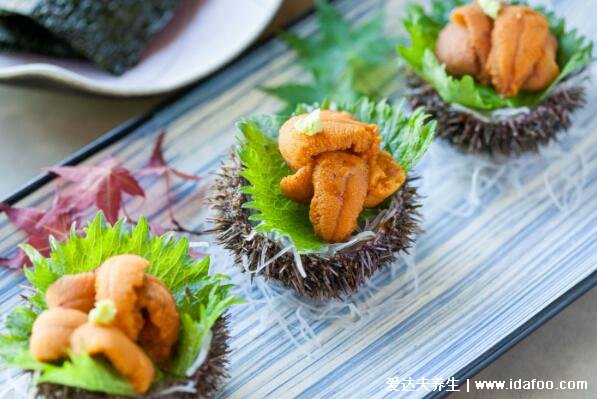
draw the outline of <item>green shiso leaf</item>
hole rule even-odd
[[[291,33],[281,35],[285,42],[295,50],[301,64],[311,76],[312,84],[292,83],[276,87],[264,88],[266,92],[277,97],[287,104],[282,114],[291,113],[299,103],[322,102],[326,99],[338,103],[353,102],[362,96],[377,98],[381,97],[381,93],[388,80],[397,74],[397,64],[392,55],[392,51],[398,41],[385,36],[381,15],[371,19],[357,27],[352,27],[327,1],[319,0],[316,4],[316,13],[319,24],[319,34],[311,38],[303,38]]]
[[[34,311],[27,307],[23,306],[16,306],[10,314],[7,315],[5,326],[12,338],[20,341],[27,340],[30,335],[32,327],[37,315]]]
[[[162,371],[165,375],[183,376],[199,354],[205,334],[211,329],[218,318],[232,305],[241,301],[229,293],[231,285],[226,283],[228,277],[224,275],[209,275],[209,258],[195,260],[189,254],[189,243],[186,238],[172,239],[171,235],[150,236],[148,221],[143,217],[134,228],[128,229],[121,220],[111,227],[100,212],[84,230],[84,234],[80,235],[73,229],[69,239],[63,243],[51,241],[51,254],[47,259],[29,245],[21,246],[32,261],[32,267],[25,270],[25,276],[37,292],[29,298],[34,308],[16,307],[8,317],[6,325],[7,333],[0,336],[0,356],[8,366],[40,370],[39,382],[49,382],[118,395],[133,395],[132,386],[107,363],[85,355],[79,356],[70,355],[70,359],[56,365],[38,362],[30,355],[28,344],[32,324],[39,313],[46,308],[44,295],[48,287],[61,276],[85,272],[93,270],[109,257],[120,254],[137,254],[151,262],[147,272],[161,280],[173,294],[182,320],[177,354]]]
[[[184,290],[178,291],[175,295],[181,319],[181,331],[177,347],[177,355],[167,367],[169,373],[179,376],[184,376],[199,354],[204,340],[219,317],[232,305],[244,302],[243,300],[229,294],[229,290],[233,285],[222,283],[229,278],[224,275],[217,275],[190,282]]]
[[[174,374],[184,376],[189,367],[197,357],[198,352],[194,354],[190,352],[186,352],[184,349],[189,347],[196,348],[200,348],[202,342],[209,330],[210,329],[204,329],[204,327],[201,323],[196,321],[186,313],[181,313],[180,317],[181,327],[181,332],[177,346],[180,351],[181,349],[181,356],[178,356],[176,360],[169,365],[169,371]]]
[[[410,36],[410,46],[398,45],[398,53],[414,72],[432,86],[445,102],[459,104],[467,107],[485,110],[491,110],[508,107],[533,106],[537,104],[550,94],[561,81],[593,62],[593,45],[591,41],[579,35],[575,29],[567,30],[563,19],[557,17],[554,13],[538,8],[547,18],[552,32],[557,38],[559,45],[557,57],[557,61],[560,67],[560,74],[550,86],[542,91],[531,93],[522,93],[510,98],[503,98],[491,87],[480,84],[468,75],[461,78],[450,76],[435,55],[434,51],[438,35],[442,28],[448,23],[451,10],[456,7],[467,2],[462,0],[433,0],[431,13],[419,5],[409,5],[404,21],[404,25]]]
[[[0,357],[9,365],[13,365],[25,363],[24,356],[29,353],[28,348],[28,342],[33,323],[38,314],[31,309],[24,306],[18,306],[13,309],[11,313],[7,315],[5,326],[7,331],[5,335],[0,335]]]
[[[300,254],[305,254],[325,251],[328,245],[315,235],[309,219],[309,205],[293,202],[282,194],[279,184],[282,178],[293,173],[279,152],[277,138],[279,128],[287,118],[276,116],[256,116],[242,121],[237,125],[242,133],[241,144],[238,154],[243,166],[242,176],[250,183],[242,189],[249,199],[243,206],[252,210],[251,220],[256,223],[255,228],[258,232],[271,233],[278,237],[290,240]],[[436,121],[428,121],[429,116],[419,109],[409,116],[405,113],[404,101],[394,108],[385,101],[376,102],[363,98],[352,104],[337,105],[330,103],[297,106],[295,114],[310,112],[318,108],[326,109],[332,108],[351,113],[359,120],[368,123],[376,123],[380,128],[380,133],[383,138],[382,146],[393,155],[406,171],[410,170],[421,158],[430,144],[435,133]]]
[[[136,393],[128,381],[123,377],[106,361],[93,358],[86,354],[74,355],[70,354],[70,359],[57,366],[50,364],[43,364],[40,375],[37,381],[41,383],[51,383],[80,388],[96,392],[134,397]]]
[[[239,152],[240,159],[244,167],[242,175],[250,184],[243,188],[243,193],[249,195],[250,200],[243,205],[255,211],[250,218],[258,224],[254,227],[258,232],[271,233],[290,239],[300,253],[309,253],[321,251],[327,245],[316,237],[309,220],[309,207],[290,200],[282,194],[279,183],[282,178],[293,173],[287,165],[279,152],[276,138],[278,129],[281,125],[282,118],[262,116],[244,120],[237,124],[243,135],[243,142]]]

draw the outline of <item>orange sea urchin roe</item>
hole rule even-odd
[[[145,393],[154,381],[155,371],[152,361],[136,342],[138,340],[155,362],[165,363],[172,354],[172,349],[178,338],[180,322],[175,300],[165,284],[155,277],[144,273],[149,264],[147,260],[135,255],[118,255],[108,259],[94,272],[63,276],[47,289],[46,301],[50,308],[39,315],[33,324],[29,350],[37,361],[50,362],[66,358],[70,349],[76,354],[84,352],[92,356],[101,356],[109,360],[116,370],[129,381],[138,394]],[[83,311],[62,306],[91,310],[90,315]]]
[[[322,110],[320,114],[322,127],[321,131],[311,136],[303,133],[295,128],[296,122],[308,115],[306,114],[294,116],[284,123],[280,130],[279,141],[279,148],[282,155],[290,167],[295,171],[304,166],[311,164],[316,156],[325,152],[344,150],[356,154],[365,154],[376,151],[381,141],[378,127],[373,124],[368,124],[358,121],[349,113],[327,110]]]
[[[502,5],[495,21],[486,15],[476,3],[454,8],[450,21],[439,34],[435,51],[438,59],[445,64],[447,72],[456,76],[471,75],[483,83],[491,83],[499,93],[505,97],[516,96],[520,90],[533,91],[542,90],[554,81],[559,73],[556,57],[558,42],[550,31],[547,19],[535,10],[524,6]]]
[[[29,345],[32,356],[37,360],[43,362],[51,362],[66,357],[68,349],[70,345],[70,336],[75,329],[87,322],[87,314],[78,310],[57,307],[43,312],[38,316],[33,324]]]
[[[349,237],[356,227],[358,217],[364,206],[371,207],[376,206],[399,189],[405,179],[405,173],[389,153],[380,150],[381,138],[377,125],[360,122],[351,115],[345,112],[322,110],[320,114],[321,120],[321,130],[312,135],[307,135],[296,128],[296,123],[306,117],[307,114],[298,115],[285,122],[280,130],[279,146],[281,154],[295,173],[282,179],[280,185],[282,193],[289,198],[298,202],[310,203],[310,219],[317,236],[328,242],[340,242]]]
[[[67,275],[62,277],[49,286],[46,292],[46,302],[49,309],[57,307],[76,309],[81,311],[87,313],[94,307],[95,299],[95,274],[91,272],[72,275]]]
[[[147,318],[144,326],[140,333],[139,338],[142,345],[156,362],[163,362],[169,358],[172,351],[173,346],[177,340],[179,332],[179,316],[174,299],[166,286],[156,278],[146,274],[144,284],[139,293],[139,305],[147,313]]]
[[[395,161],[391,154],[385,151],[380,151],[375,160],[370,167],[369,174],[369,182],[367,195],[365,200],[364,207],[374,207],[378,205],[395,192],[403,185],[406,179],[406,173],[402,167]]]
[[[84,353],[91,355],[101,355],[107,358],[117,371],[129,381],[137,393],[144,393],[151,385],[154,379],[155,372],[153,364],[147,355],[143,352],[141,348],[119,329],[113,326],[101,326],[91,323],[85,323],[76,329],[70,337],[70,344],[75,354]]]
[[[498,92],[507,97],[516,95],[539,67],[538,63],[542,61],[545,55],[552,60],[551,66],[555,66],[555,52],[553,48],[554,43],[550,37],[549,26],[545,17],[530,8],[522,6],[503,6],[496,21],[492,35],[492,47],[486,68],[491,76],[492,82]],[[533,83],[532,88],[543,88],[553,81],[559,72],[558,67],[553,74],[548,74],[542,84]]]
[[[297,202],[309,203],[313,195],[313,175],[314,161],[302,167],[292,175],[287,176],[282,179],[280,183],[281,191],[289,198]]]
[[[451,21],[439,35],[436,47],[436,53],[440,61],[444,62],[449,73],[457,76],[468,75],[476,76],[480,81],[485,82],[489,80],[484,68],[491,49],[491,34],[493,26],[493,22],[476,3],[468,4],[454,9],[451,15]]]
[[[521,90],[530,91],[538,91],[543,89],[556,79],[559,74],[559,67],[556,61],[556,57],[558,45],[557,38],[550,32],[541,58],[537,63],[534,70],[529,77],[524,83]]]
[[[435,50],[437,58],[446,66],[446,71],[450,74],[458,77],[466,75],[477,76],[480,70],[476,54],[471,44],[468,29],[464,26],[453,23],[449,23],[439,34]]]
[[[144,321],[138,301],[138,289],[142,287],[145,276],[144,271],[149,264],[144,258],[134,255],[118,255],[108,259],[96,270],[96,301],[108,299],[112,300],[116,308],[116,315],[112,324],[122,330],[131,339],[136,340],[141,329],[143,327]]]
[[[317,236],[328,242],[339,242],[344,240],[353,232],[356,227],[358,217],[363,208],[363,204],[367,193],[368,181],[368,166],[360,157],[343,152],[328,152],[318,156],[313,174],[314,194],[310,208],[310,219]]]

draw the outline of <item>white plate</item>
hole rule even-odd
[[[241,2],[237,0],[183,0],[181,7],[172,21],[152,42],[139,64],[121,76],[113,76],[87,62],[69,60],[27,53],[7,52],[0,53],[0,80],[36,78],[46,79],[90,92],[122,96],[155,94],[180,88],[214,71],[240,53],[256,39],[276,13],[283,0],[245,0]]]

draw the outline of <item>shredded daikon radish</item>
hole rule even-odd
[[[265,262],[265,257],[264,255],[263,259],[260,259],[260,263],[258,267],[254,272],[254,273],[258,273],[266,267],[271,264],[280,257],[286,253],[292,250],[292,245],[287,245],[287,246],[283,248],[276,254],[272,257],[266,261]]]
[[[291,245],[291,249],[293,253],[295,264],[299,273],[302,278],[306,278],[306,273],[303,267],[301,256],[294,245]]]
[[[346,242],[334,244],[329,245],[328,250],[326,254],[333,255],[339,251],[349,248],[363,242],[369,241],[376,236],[375,232],[371,231],[363,231],[354,236]]]
[[[473,109],[457,103],[450,104],[450,108],[456,111],[468,114],[483,122],[488,123],[498,122],[518,116],[527,114],[531,112],[531,109],[527,107],[503,108],[491,111],[482,111],[475,109]]]
[[[244,241],[252,241],[257,233],[256,230],[253,229],[244,239],[246,240]]]
[[[175,385],[162,390],[157,392],[152,395],[159,396],[165,396],[170,394],[179,392],[184,393],[195,393],[197,392],[194,381],[189,380],[185,384]]]

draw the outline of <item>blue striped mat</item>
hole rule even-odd
[[[230,380],[221,393],[222,398],[420,397],[445,393],[451,386],[433,391],[433,386],[452,377],[464,378],[513,341],[521,330],[564,298],[594,284],[597,259],[597,93],[591,85],[586,108],[575,115],[575,124],[560,142],[547,147],[539,154],[501,162],[460,154],[441,142],[436,142],[414,173],[421,176],[419,190],[423,195],[424,231],[410,255],[405,255],[392,267],[376,275],[366,287],[345,301],[317,302],[304,300],[279,287],[238,272],[227,254],[212,244],[208,250],[214,257],[214,269],[230,274],[247,303],[232,309],[232,324]],[[209,177],[200,183],[180,182],[175,186],[176,214],[190,228],[204,228],[208,214],[205,197],[213,173],[235,140],[234,121],[249,114],[277,111],[279,104],[256,88],[305,78],[292,53],[277,39],[262,46],[155,114],[130,134],[84,161],[93,164],[112,154],[133,170],[142,166],[148,158],[154,138],[163,128],[168,131],[164,154],[175,168]],[[344,0],[335,3],[348,18],[358,23],[386,7],[391,28],[396,31],[406,2]],[[597,3],[578,0],[557,1],[554,8],[589,37],[596,39],[596,29],[591,16],[597,14]],[[0,273],[0,314],[4,315],[21,300],[23,274],[2,269]],[[28,397],[26,377],[5,373],[0,376],[0,397]],[[10,252],[23,237],[0,215],[0,253]],[[49,206],[53,192],[50,183],[19,202],[18,206]],[[389,391],[397,380],[425,381],[410,392]],[[313,34],[317,27],[313,17],[308,17],[292,29],[303,35]],[[166,222],[165,203],[157,203],[149,217]],[[153,198],[160,198],[161,184],[149,180],[147,192]],[[390,95],[401,91],[402,87],[399,78],[387,86]],[[148,205],[132,201],[127,208],[135,215]]]

